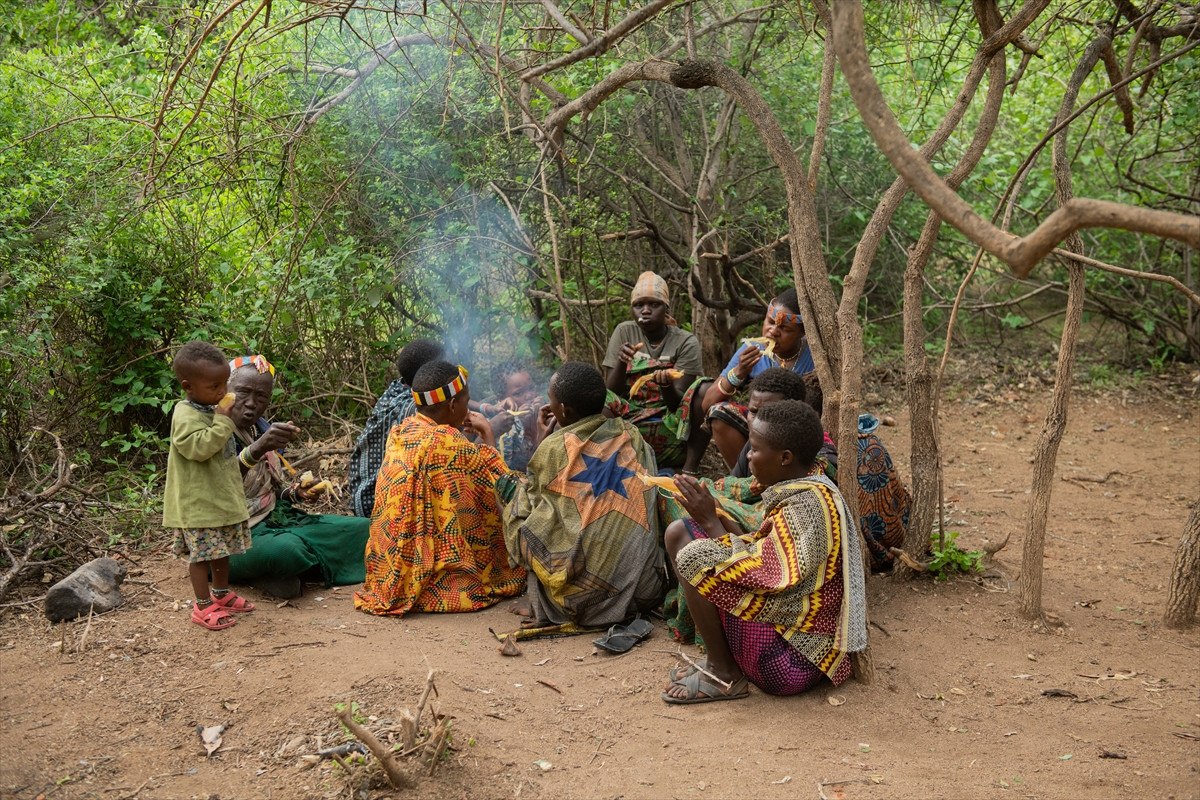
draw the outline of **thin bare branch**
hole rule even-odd
[[[596,37],[582,46],[556,59],[528,70],[520,78],[526,81],[607,51],[610,47],[659,13],[676,0],[652,0],[647,5],[634,11],[603,34]]]

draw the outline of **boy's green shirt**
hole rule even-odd
[[[170,444],[164,500],[163,525],[167,528],[215,528],[247,521],[249,516],[237,454],[233,422],[226,416],[199,410],[186,401],[180,401],[175,406],[172,416]]]

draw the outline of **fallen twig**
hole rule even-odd
[[[94,613],[94,602],[89,607],[89,612],[88,619],[76,650],[76,652],[84,652],[87,637],[90,631]]]
[[[823,788],[827,786],[831,786],[855,783],[871,783],[871,780],[857,778],[855,779],[850,779],[827,781],[817,783],[818,794],[821,800],[831,800],[823,793]]]
[[[40,596],[26,600],[0,604],[0,608],[14,608],[33,604],[44,600],[47,595],[43,594]]]
[[[563,694],[562,690],[552,683],[541,679],[537,679],[536,682],[552,690],[561,695]]]
[[[441,758],[446,749],[448,740],[450,727],[448,719],[443,718],[438,727],[431,736],[431,741],[436,741],[434,749],[430,758],[428,775],[433,776]]]
[[[917,572],[928,572],[928,563],[917,561],[900,548],[890,547],[888,552],[899,560],[907,567]]]
[[[342,724],[369,749],[379,762],[393,788],[400,789],[415,789],[416,783],[397,766],[388,749],[367,729],[354,720],[349,705],[336,714]]]
[[[662,652],[675,655],[684,661],[695,669],[713,680],[726,690],[728,690],[732,687],[732,683],[725,681],[703,667],[681,651],[659,650],[656,652]]]

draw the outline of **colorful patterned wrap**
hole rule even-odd
[[[820,683],[825,675],[791,645],[771,624],[746,620],[721,611],[720,618],[730,652],[748,679],[768,694],[783,696],[799,694]],[[708,538],[707,534],[688,518],[685,523],[693,539]]]
[[[536,579],[532,595],[535,617],[540,624],[572,622],[583,627],[612,625],[630,618],[639,610],[659,604],[665,581],[665,564],[655,507],[655,489],[644,485],[638,475],[656,473],[654,454],[632,424],[596,414],[552,433],[541,443],[529,464],[527,481],[521,484],[504,510],[505,537],[512,560],[526,566]]]
[[[745,620],[771,624],[796,650],[838,685],[851,675],[850,655],[867,647],[864,582],[858,533],[837,489],[824,475],[818,474],[768,487],[763,496],[764,521],[755,533],[692,541],[675,556],[678,574],[720,610]]]
[[[430,612],[461,612],[478,610],[525,591],[525,569],[509,567],[495,487],[497,479],[508,471],[497,450],[469,442],[460,431],[418,414],[392,429],[377,481],[375,506],[366,551],[366,581],[354,600],[357,609],[380,615],[401,615],[411,610]]]
[[[859,416],[857,446],[857,474],[859,486],[859,521],[868,547],[872,571],[885,571],[891,568],[894,557],[888,550],[892,547],[902,547],[911,509],[911,495],[899,477],[889,453],[875,432],[879,425],[878,419],[868,413]]]
[[[686,443],[691,430],[690,412],[693,396],[704,379],[696,378],[686,391],[677,409],[672,412],[664,402],[660,386],[653,380],[646,382],[635,395],[626,399],[608,391],[606,404],[612,413],[636,426],[653,451],[659,467],[680,467],[686,458]],[[631,388],[639,378],[656,370],[674,368],[674,362],[656,359],[638,351],[626,372],[626,389]]]

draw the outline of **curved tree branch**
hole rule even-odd
[[[1071,234],[1085,228],[1108,227],[1152,234],[1181,241],[1200,249],[1200,221],[1197,217],[1143,208],[1102,200],[1074,198],[1065,202],[1026,237],[1017,237],[998,228],[982,217],[938,176],[926,160],[916,153],[892,114],[871,70],[865,47],[862,6],[858,0],[840,0],[834,7],[834,42],[842,68],[856,105],[877,145],[900,174],[930,207],[971,240],[1009,265],[1018,276],[1025,277],[1038,262]]]
[[[589,57],[603,53],[615,43],[656,15],[676,0],[653,0],[645,6],[634,11],[602,35],[597,36],[582,46],[554,60],[530,69],[523,73],[521,78],[526,81],[577,62]]]

